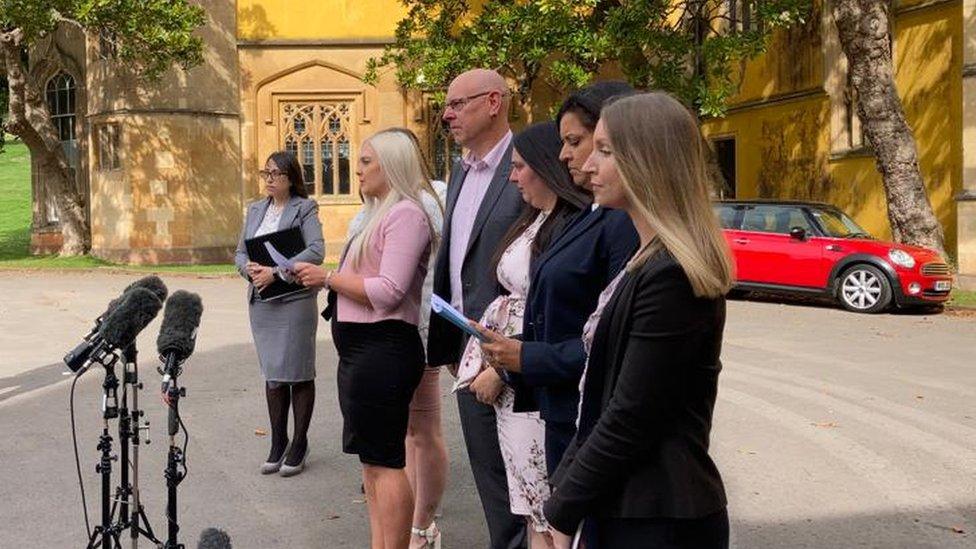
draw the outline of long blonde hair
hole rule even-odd
[[[666,93],[652,92],[628,96],[605,106],[601,112],[625,192],[633,209],[655,233],[655,238],[634,257],[627,269],[634,270],[663,248],[669,251],[685,272],[696,296],[713,298],[725,295],[732,285],[734,271],[728,248],[710,201],[710,182],[706,169],[705,142],[695,116],[678,101]]]
[[[403,200],[409,200],[426,212],[432,250],[436,245],[436,234],[432,221],[423,206],[420,195],[421,192],[429,192],[436,198],[436,192],[432,187],[423,163],[423,159],[415,141],[402,128],[394,128],[380,131],[365,140],[363,144],[369,144],[374,151],[377,161],[390,189],[383,199],[364,195],[366,218],[361,231],[354,235],[349,243],[347,257],[355,268],[359,267],[360,261],[378,229],[381,222],[385,216],[394,205]]]

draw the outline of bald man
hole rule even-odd
[[[468,151],[462,160],[454,165],[449,179],[443,236],[434,271],[434,292],[450,302],[470,319],[480,319],[488,305],[502,290],[493,267],[493,259],[504,235],[520,214],[524,203],[516,187],[508,183],[512,148],[512,135],[507,117],[510,95],[505,81],[496,71],[477,69],[460,74],[448,87],[443,118],[455,141]],[[526,548],[526,522],[510,512],[506,474],[499,446],[496,421],[491,395],[499,396],[502,388],[500,377],[480,381],[476,393],[465,390],[457,392],[459,413],[470,464],[487,522],[491,549]],[[428,364],[449,365],[454,373],[466,340],[461,331],[436,315],[432,315],[429,328]]]

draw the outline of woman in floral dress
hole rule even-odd
[[[582,209],[589,207],[592,198],[582,189],[574,185],[571,175],[559,158],[561,143],[555,123],[549,122],[530,126],[514,138],[511,181],[518,186],[526,203],[525,210],[501,243],[496,261],[498,281],[510,293],[499,297],[488,306],[481,320],[483,327],[507,336],[515,336],[521,333],[532,262],[568,225]],[[455,390],[471,390],[482,402],[494,404],[496,412],[499,440],[508,481],[511,512],[526,517],[529,528],[530,548],[548,547],[547,525],[542,514],[542,506],[549,495],[545,455],[545,425],[537,412],[513,412],[514,390],[506,384],[502,374],[492,366],[490,358],[483,355],[478,341],[471,338],[460,361]]]

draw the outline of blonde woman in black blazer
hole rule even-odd
[[[583,168],[591,173],[597,203],[628,212],[640,237],[640,250],[602,295],[583,335],[589,355],[583,381],[579,430],[553,477],[554,492],[544,509],[557,547],[569,547],[569,536],[582,528],[588,549],[651,548],[725,549],[729,536],[726,498],[720,474],[708,454],[712,414],[716,398],[725,310],[724,296],[734,278],[726,245],[711,208],[703,142],[695,117],[676,100],[660,92],[622,98],[603,109],[595,134],[595,150]]]

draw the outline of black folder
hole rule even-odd
[[[291,258],[304,250],[306,246],[301,231],[297,226],[287,229],[244,240],[249,260],[264,266],[277,267],[266,248],[265,242],[270,242],[274,248],[286,257]],[[271,284],[258,292],[259,299],[263,301],[273,300],[302,291],[307,290],[302,284],[285,282],[276,276]]]

